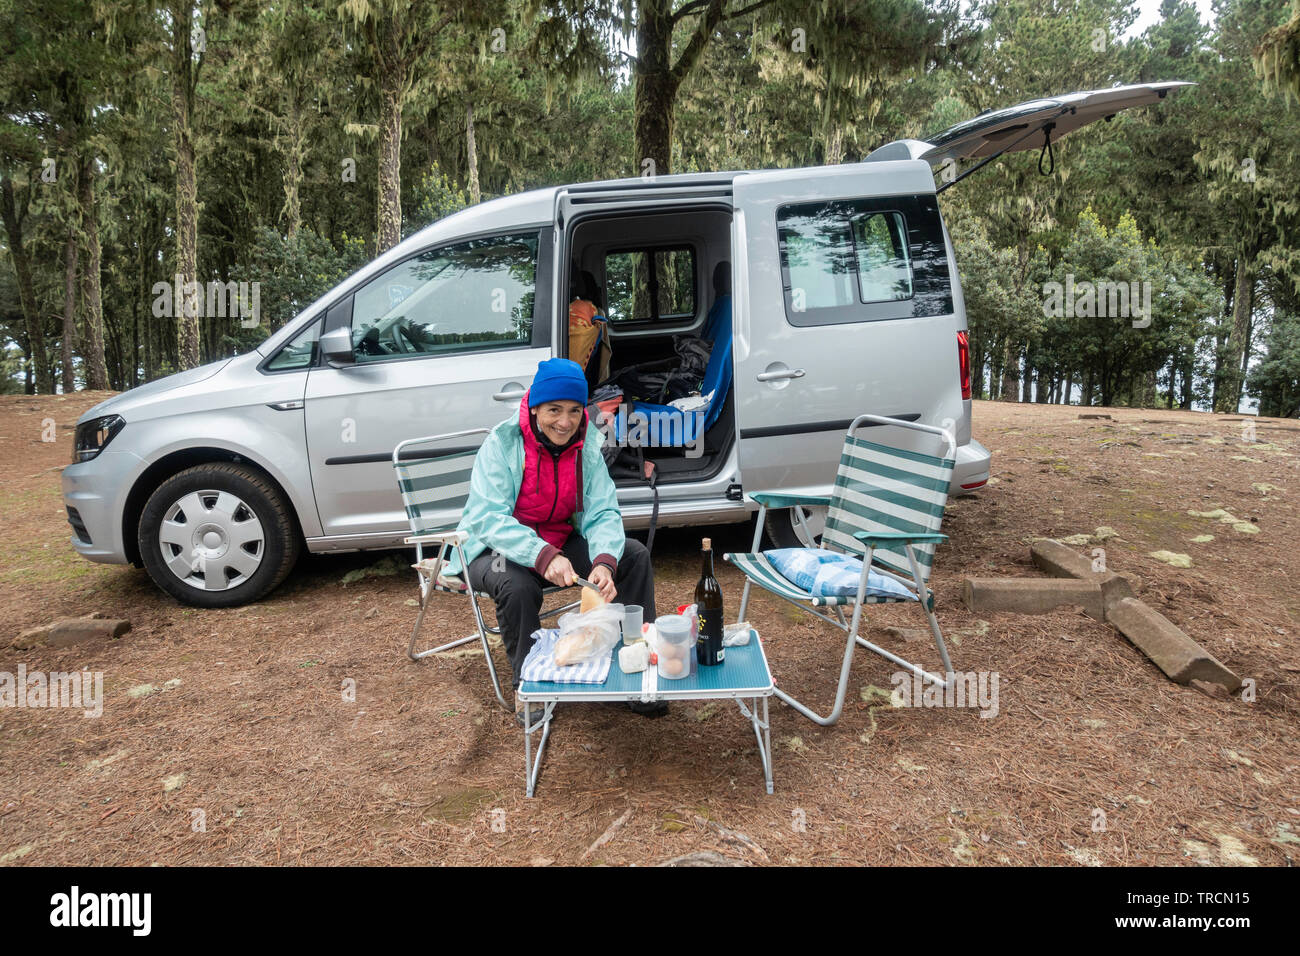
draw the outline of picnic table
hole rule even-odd
[[[563,702],[646,702],[686,700],[733,699],[754,730],[765,777],[766,793],[773,794],[773,787],[768,700],[776,691],[758,632],[751,628],[749,644],[727,647],[725,661],[720,666],[696,667],[696,672],[679,679],[661,678],[653,664],[641,673],[624,674],[617,662],[618,644],[611,653],[614,658],[605,682],[579,684],[541,681],[523,681],[517,695],[524,706],[525,779],[527,796],[533,796],[556,704]],[[532,735],[540,730],[535,759],[532,754]],[[533,704],[539,705],[537,723],[533,722]]]

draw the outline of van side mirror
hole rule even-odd
[[[354,365],[356,361],[352,341],[350,328],[346,326],[340,326],[324,334],[319,341],[320,348],[328,364],[334,367],[342,367]]]

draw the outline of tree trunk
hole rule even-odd
[[[481,200],[481,196],[473,110],[473,106],[470,102],[466,107],[467,166],[469,194],[471,204],[478,204]]]
[[[1157,370],[1152,367],[1143,372],[1134,384],[1134,405],[1143,408],[1152,408],[1156,407]]]
[[[141,311],[141,304],[137,296],[135,307],[132,311],[132,337],[129,374],[130,382],[129,388],[139,386],[139,370],[140,324],[142,320]]]
[[[1219,405],[1225,344],[1227,339],[1225,332],[1232,314],[1237,273],[1236,260],[1230,260],[1225,268],[1220,274],[1223,278],[1223,310],[1214,329],[1215,344],[1212,383],[1211,407],[1217,409]]]
[[[1242,364],[1245,357],[1245,345],[1248,338],[1254,299],[1254,271],[1253,262],[1243,255],[1238,258],[1236,273],[1236,282],[1233,297],[1233,322],[1228,334],[1226,347],[1221,353],[1220,380],[1215,396],[1215,412],[1235,414],[1239,406],[1242,383]]]
[[[301,186],[303,179],[303,168],[306,150],[303,115],[299,92],[295,84],[290,93],[288,145],[283,183],[285,198],[284,212],[287,237],[291,240],[295,238],[301,224]]]
[[[824,165],[837,165],[844,162],[845,151],[843,130],[840,126],[832,121],[828,121],[829,128],[825,136],[824,159]]]
[[[3,215],[11,257],[19,289],[19,297],[29,344],[28,356],[33,373],[34,386],[41,394],[53,394],[54,384],[47,357],[43,331],[44,322],[35,297],[30,261],[23,241],[22,223],[27,209],[20,210],[16,203],[11,179],[4,175],[0,180],[0,211]]]
[[[75,389],[75,373],[73,353],[77,346],[77,324],[76,319],[78,254],[75,231],[70,223],[65,244],[65,256],[64,309],[62,325],[61,362],[62,387],[64,394],[71,394]]]
[[[637,58],[634,97],[634,139],[636,175],[663,175],[671,172],[671,151],[674,105],[678,85],[670,66],[673,26],[671,18],[671,4],[665,0],[642,0],[637,6]]]
[[[384,78],[381,93],[381,113],[379,129],[378,212],[376,254],[381,254],[401,241],[400,175],[401,171],[400,151],[402,134],[402,91],[404,80],[400,67]]]
[[[1251,290],[1252,307],[1247,317],[1246,333],[1240,366],[1240,375],[1238,380],[1237,397],[1238,405],[1242,398],[1249,368],[1249,362],[1254,329],[1253,322],[1253,315],[1254,289]]]
[[[1019,352],[1014,343],[1008,338],[1004,346],[1001,388],[999,400],[1007,402],[1016,402],[1019,384]]]
[[[153,247],[152,237],[154,233],[153,227],[154,217],[151,209],[150,214],[142,220],[142,231],[139,246],[139,289],[153,289],[151,264],[152,258],[147,251]],[[152,311],[152,298],[150,298],[150,308],[146,309],[143,319],[144,325],[142,336],[143,354],[140,358],[143,365],[143,376],[145,381],[151,381],[155,373],[154,327],[155,323]]]
[[[1068,405],[1072,400],[1073,384],[1073,373],[1072,371],[1067,374],[1065,381],[1063,390],[1060,397],[1060,403]]]
[[[174,25],[171,99],[175,124],[173,135],[176,159],[176,270],[181,286],[180,302],[173,302],[177,334],[177,369],[183,370],[199,366],[200,350],[198,315],[201,309],[198,292],[196,255],[198,210],[197,205],[196,162],[191,126],[194,100],[193,69],[191,43],[192,5],[187,0],[172,5]]]
[[[108,389],[108,379],[105,365],[104,332],[101,293],[101,255],[94,190],[95,184],[95,160],[91,155],[82,162],[78,178],[78,191],[81,221],[81,231],[85,244],[85,263],[81,275],[81,294],[83,309],[83,327],[84,333],[82,355],[86,377],[86,388],[93,390]]]

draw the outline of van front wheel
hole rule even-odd
[[[822,506],[797,506],[803,517],[803,524],[798,519],[795,508],[769,510],[765,518],[765,531],[770,542],[777,548],[814,548],[819,547],[829,508]]]
[[[184,603],[205,608],[227,608],[257,601],[280,583],[296,562],[301,548],[293,515],[276,487],[259,471],[235,463],[212,463],[188,468],[164,482],[151,496],[143,509],[138,530],[139,549],[148,574],[158,586]]]

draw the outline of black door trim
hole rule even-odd
[[[740,430],[741,440],[758,438],[773,437],[829,431],[846,431],[854,419],[825,421],[776,426],[767,426]],[[919,412],[885,416],[909,422],[915,422],[921,417]],[[875,427],[878,423],[868,422],[859,427]]]
[[[479,446],[460,446],[435,449],[436,453],[431,454],[430,450],[406,449],[400,454],[400,460],[404,461],[456,455],[478,450]],[[392,462],[392,452],[326,458],[324,465],[341,465],[367,463]]]

